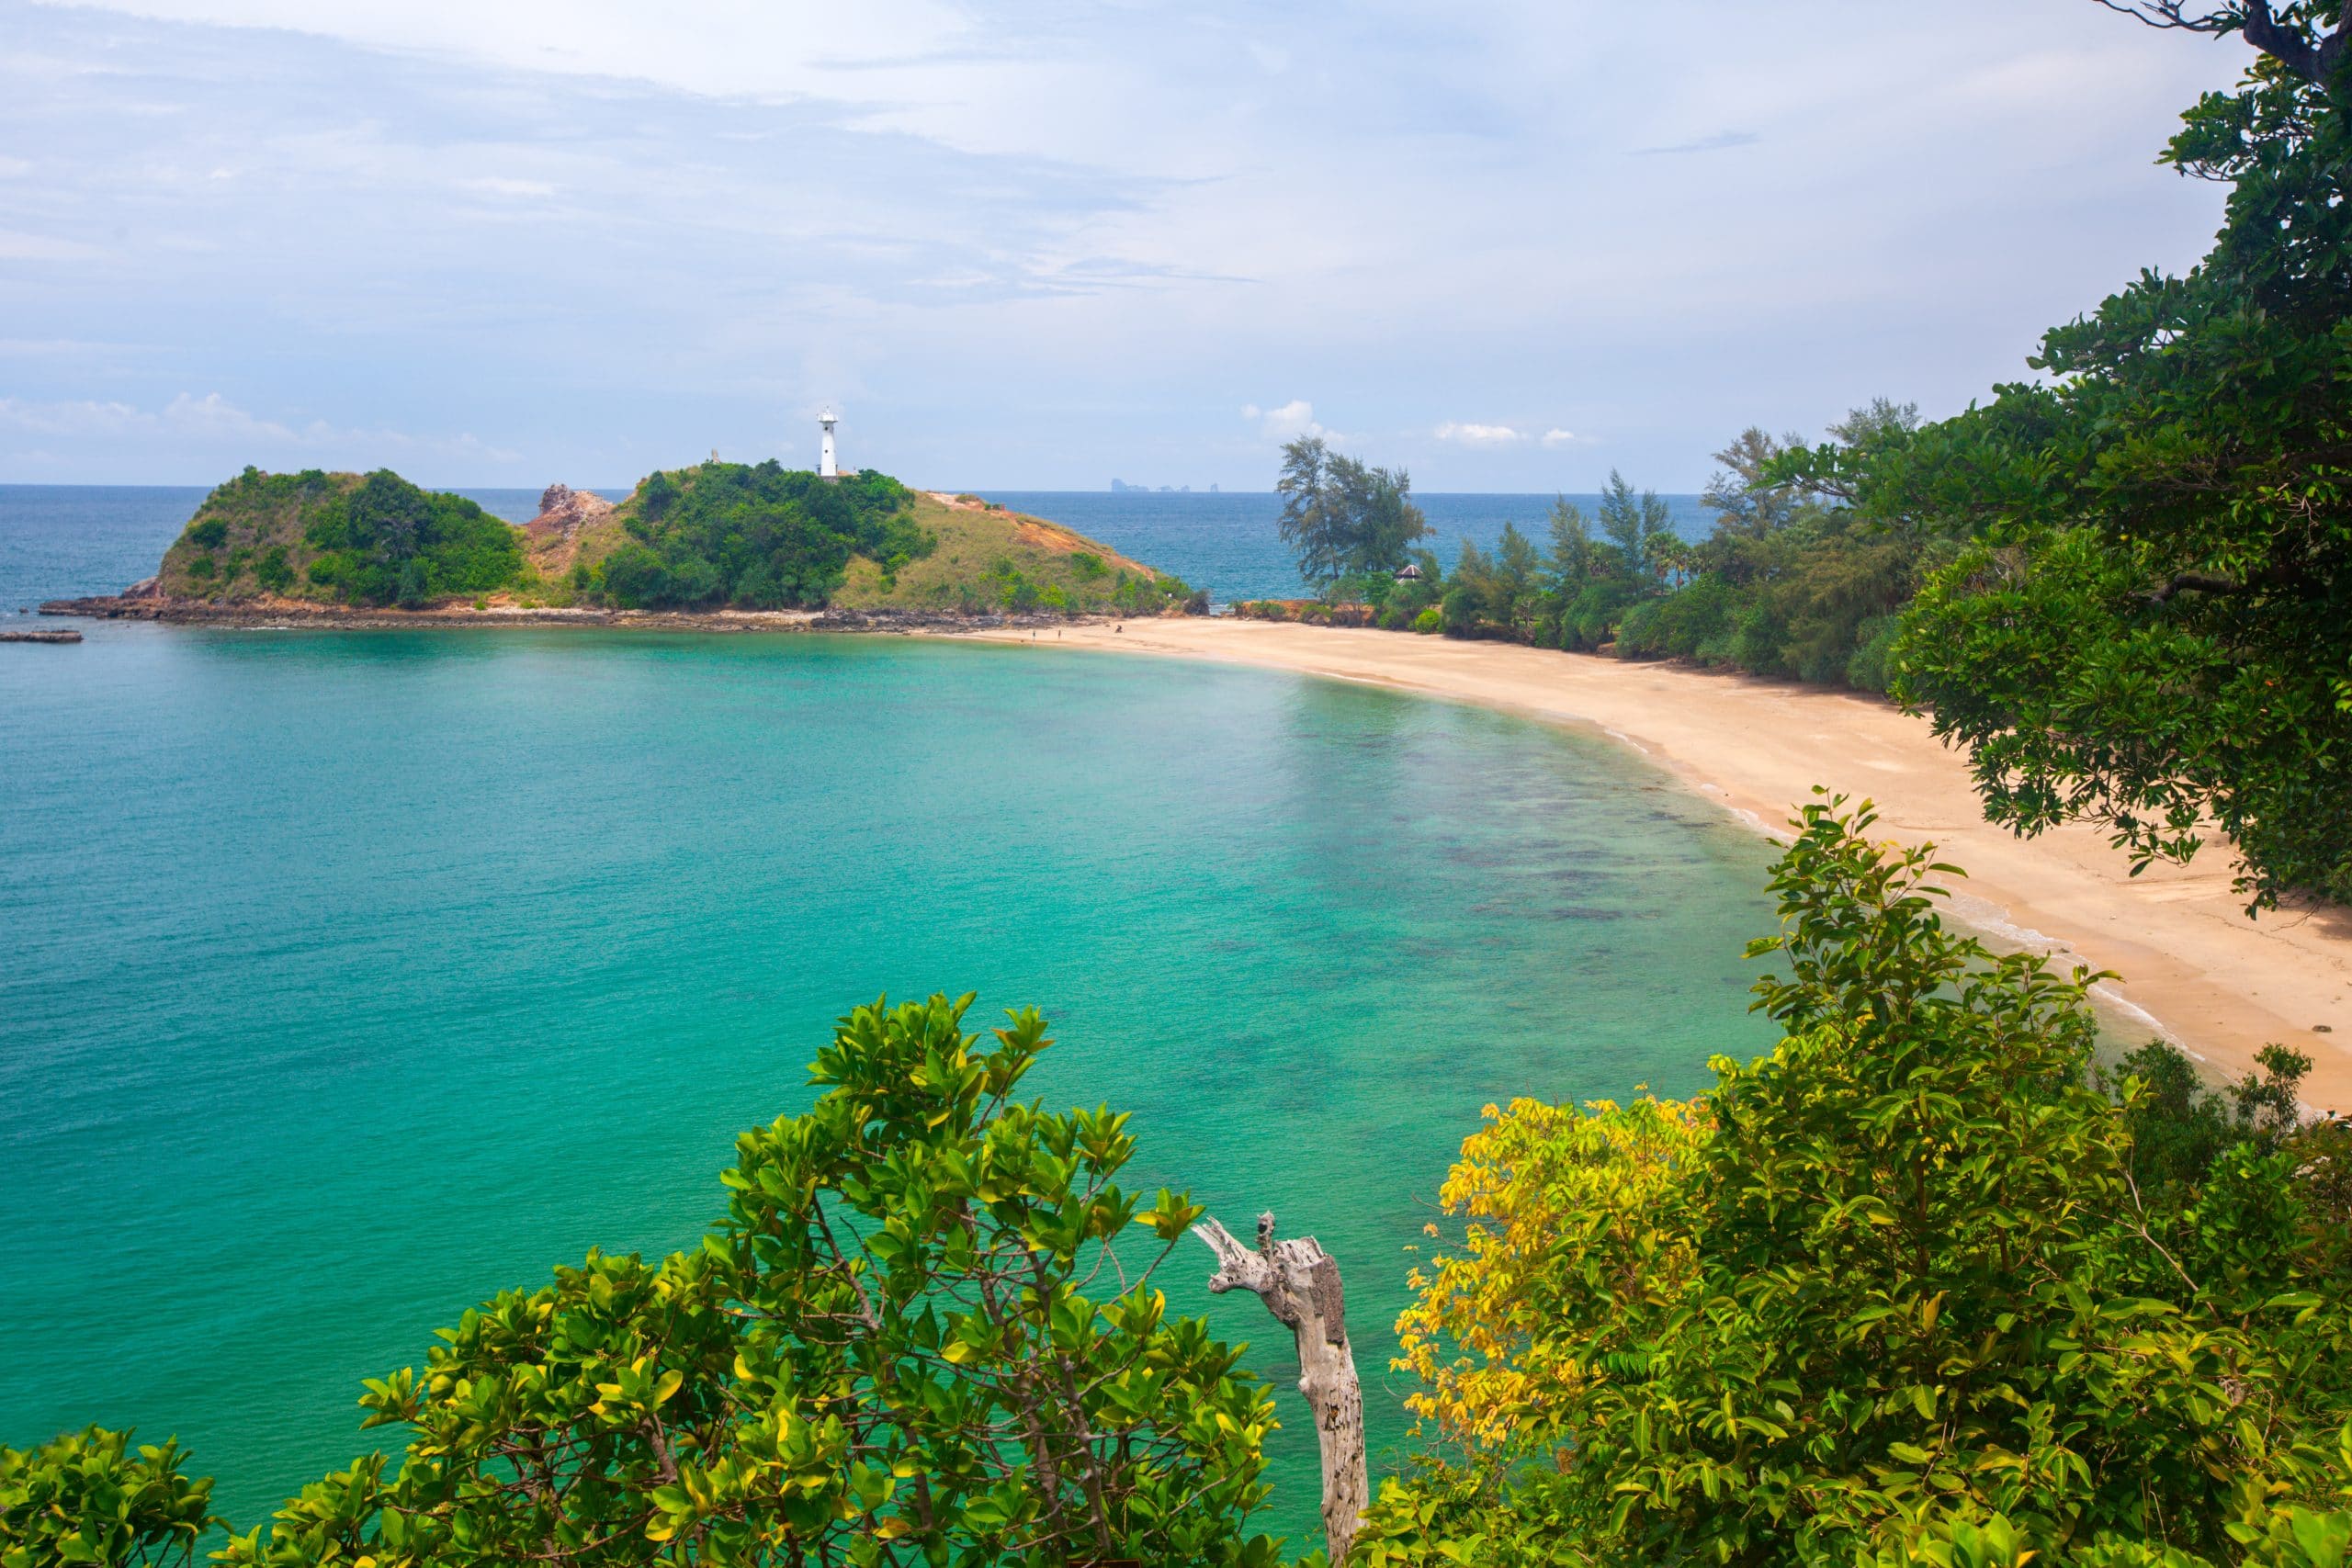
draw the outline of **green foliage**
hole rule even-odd
[[[92,1427],[22,1451],[0,1445],[0,1568],[63,1568],[68,1565],[190,1564],[198,1538],[217,1521],[209,1514],[212,1481],[181,1474],[185,1454],[175,1442],[132,1449],[132,1434]]]
[[[1774,873],[1782,934],[1750,948],[1786,960],[1756,991],[1785,1035],[1772,1054],[1745,1066],[1717,1058],[1708,1132],[1636,1228],[1618,1224],[1588,1179],[1510,1202],[1557,1201],[1556,1242],[1516,1290],[1540,1359],[1566,1369],[1551,1397],[1527,1409],[1501,1462],[1432,1471],[1388,1490],[1365,1537],[1369,1562],[1527,1561],[1512,1540],[1573,1544],[1585,1562],[2022,1562],[2021,1553],[2260,1558],[2246,1532],[2325,1546],[2337,1526],[2280,1512],[2323,1495],[2331,1441],[2352,1410],[2352,1292],[2339,1235],[2302,1156],[2285,1147],[2275,1082],[2251,1121],[2279,1134],[2234,1142],[2174,1181],[2142,1179],[2136,1134],[2154,1112],[2148,1084],[2126,1075],[2120,1106],[2091,1079],[2090,975],[2057,976],[2038,957],[1995,954],[1943,927],[1929,853],[1871,842],[1871,814],[1813,805]]]
[[[1630,580],[1661,579],[1668,575],[1679,538],[1671,529],[1668,509],[1654,491],[1644,491],[1637,500],[1623,475],[1612,469],[1597,511],[1600,528],[1614,558],[1609,563],[1616,573]]]
[[[440,596],[493,592],[516,582],[523,566],[519,532],[463,497],[423,490],[386,469],[352,482],[311,470],[294,475],[263,475],[251,470],[214,492],[206,509],[223,504],[252,516],[281,512],[300,520],[300,543],[310,558],[302,576],[334,597],[353,604],[420,606]],[[294,581],[293,561],[287,553],[270,570],[285,584]]]
[[[284,545],[273,545],[266,549],[254,564],[253,570],[257,582],[271,592],[284,593],[294,583],[294,572],[288,558],[288,547]]]
[[[1202,1211],[1164,1188],[1148,1204],[1115,1183],[1136,1147],[1122,1112],[1048,1112],[1013,1092],[1050,1041],[1035,1011],[1018,1012],[987,1042],[960,1027],[970,997],[860,1008],[842,1020],[811,1070],[824,1092],[810,1111],[739,1137],[727,1213],[695,1248],[655,1263],[594,1253],[537,1291],[512,1291],[463,1315],[416,1368],[367,1382],[364,1426],[404,1427],[409,1440],[396,1465],[372,1456],[313,1484],[216,1557],[229,1568],[375,1563],[384,1568],[482,1568],[516,1563],[1163,1564],[1272,1568],[1279,1543],[1244,1531],[1258,1505],[1271,1401],[1198,1319],[1170,1318],[1151,1278]],[[94,1431],[24,1455],[0,1449],[0,1566],[183,1560],[205,1518],[209,1483],[180,1480],[171,1448],[125,1458],[126,1438]]]
[[[729,604],[755,609],[824,605],[840,586],[852,556],[900,564],[927,556],[936,542],[912,520],[912,494],[889,477],[868,472],[829,481],[770,460],[755,466],[714,462],[649,477],[620,513],[628,537],[602,561],[602,595],[619,607],[707,608]]]
[[[1286,448],[1284,536],[1301,550],[1302,571],[1331,600],[1356,599],[1374,606],[1375,624],[1394,629],[1417,627],[1424,609],[1440,604],[1447,634],[1589,650],[1612,648],[1623,658],[1672,657],[1872,691],[1884,689],[1900,614],[1933,549],[1829,502],[1833,491],[1781,474],[1792,446],[1751,428],[1726,448],[1704,500],[1718,514],[1714,534],[1694,547],[1675,534],[1665,502],[1611,472],[1595,519],[1562,497],[1553,504],[1543,546],[1510,523],[1491,554],[1466,541],[1450,575],[1425,551],[1414,552],[1419,580],[1394,582],[1390,570],[1359,576],[1337,509],[1323,502],[1333,458],[1311,439]],[[1916,410],[1880,400],[1833,428],[1830,451],[1842,453],[1904,438],[1916,423]]]
[[[1155,615],[1179,607],[1188,614],[1205,615],[1208,608],[1205,592],[1193,590],[1173,576],[1138,577],[1121,570],[1116,576],[1108,600],[1114,613],[1134,615]]]
[[[1430,532],[1420,509],[1410,501],[1410,479],[1404,471],[1369,467],[1355,459],[1329,451],[1322,436],[1303,436],[1284,446],[1283,472],[1275,487],[1283,503],[1278,525],[1282,539],[1296,552],[1300,575],[1318,594],[1330,599],[1343,580],[1376,574],[1386,579],[1406,564],[1414,545]]]
[[[217,516],[201,518],[191,522],[185,531],[184,537],[199,548],[207,551],[217,549],[226,542],[228,527],[225,520]]]
[[[1702,500],[1717,516],[1712,535],[1686,551],[1684,585],[1645,613],[1629,613],[1618,635],[1621,654],[1678,657],[1817,683],[1883,691],[1899,618],[1933,549],[1838,504],[1837,491],[1790,473],[1799,440],[1750,428],[1715,457],[1721,465]],[[1834,426],[1823,452],[1843,453],[1904,437],[1917,425],[1916,409],[1881,399]]]
[[[1574,649],[1611,649],[1626,657],[1674,657],[1874,691],[1884,687],[1897,619],[1928,552],[1915,540],[1886,536],[1874,521],[1824,504],[1833,491],[1780,474],[1790,446],[1751,428],[1716,457],[1723,464],[1704,499],[1718,514],[1713,536],[1694,547],[1676,535],[1666,502],[1612,471],[1594,519],[1562,497],[1551,508],[1544,545],[1509,523],[1491,554],[1466,540],[1450,575],[1426,550],[1408,550],[1423,527],[1383,532],[1361,523],[1381,510],[1363,502],[1388,476],[1329,453],[1319,438],[1302,438],[1284,448],[1283,536],[1298,552],[1301,572],[1327,601],[1369,604],[1377,626],[1420,629],[1425,612],[1438,606],[1445,633]],[[1859,450],[1908,434],[1917,411],[1881,400],[1833,428],[1831,451]],[[1408,558],[1420,569],[1415,580],[1395,577]],[[1395,502],[1406,506],[1400,474]]]
[[[1545,562],[1532,541],[1508,521],[1492,557],[1465,538],[1443,597],[1446,628],[1451,635],[1499,637],[1510,640],[1532,640],[1544,620],[1543,578]]]
[[[1894,655],[1898,695],[1932,713],[1939,733],[1968,748],[1990,816],[2028,833],[2073,818],[2101,824],[2139,863],[2188,859],[2217,828],[2240,857],[2240,887],[2258,908],[2291,888],[2352,899],[2352,141],[2344,76],[2323,85],[2283,62],[2342,19],[2340,7],[2291,6],[2278,15],[2263,60],[2234,92],[2206,95],[2165,154],[2182,173],[2230,184],[2226,222],[2206,259],[2181,278],[2147,272],[2088,316],[2049,333],[2032,364],[2043,379],[1999,388],[1993,402],[1884,449],[1811,464],[1889,530],[1945,537],[1964,547],[1927,582]]]
[[[2243,1142],[2267,1149],[2276,1147],[2296,1130],[2298,1123],[2297,1087],[2311,1065],[2310,1059],[2274,1043],[2261,1052],[2262,1077],[2248,1076],[2224,1094],[2209,1092],[2188,1056],[2162,1041],[2154,1041],[2123,1056],[2115,1068],[2100,1076],[2109,1087],[2136,1079],[2137,1090],[2125,1107],[2126,1124],[2132,1140],[2136,1178],[2145,1188],[2168,1190],[2191,1187],[2201,1181],[2227,1150]]]

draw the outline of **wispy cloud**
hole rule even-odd
[[[1261,486],[1279,440],[1328,430],[1306,398],[1267,400],[1237,422],[1229,389],[1313,389],[1361,435],[1332,437],[1436,489],[1590,489],[1595,430],[1635,483],[1694,490],[1728,435],[1752,422],[1814,428],[1880,391],[1952,410],[2016,368],[2041,333],[2147,265],[2178,268],[2210,243],[2220,194],[2148,164],[2178,108],[2242,69],[2244,50],[2190,47],[2085,7],[1997,0],[1964,6],[1713,6],[1704,29],[1662,28],[1638,7],[1327,8],[970,6],[960,0],[871,0],[809,28],[803,6],[644,6],[639,0],[423,0],[323,6],[314,0],[0,0],[0,261],[9,419],[84,423],[38,439],[51,478],[197,479],[235,462],[414,463],[436,484],[519,478],[606,483],[708,452],[800,452],[799,407],[854,397],[849,459],[950,488],[1101,483],[1115,471]],[[1737,147],[1766,143],[1772,181],[1726,178]],[[114,344],[87,356],[28,344]]]
[[[1761,139],[1757,133],[1744,130],[1726,130],[1693,140],[1672,144],[1645,147],[1634,150],[1636,156],[1655,156],[1696,153],[1757,144]]]
[[[542,198],[554,197],[558,187],[549,181],[491,175],[464,178],[458,183],[460,188],[487,195],[514,198]],[[217,175],[226,171],[216,171]]]
[[[1466,446],[1494,448],[1512,446],[1526,440],[1526,434],[1514,427],[1503,424],[1447,421],[1436,426],[1433,434],[1438,440]]]
[[[159,409],[144,409],[124,401],[86,400],[43,402],[0,397],[0,426],[51,437],[164,438],[197,447],[216,446],[226,452],[245,455],[239,462],[307,452],[376,454],[346,459],[368,468],[415,454],[481,457],[496,461],[513,461],[521,455],[483,442],[469,433],[449,436],[421,436],[390,428],[344,428],[317,419],[299,426],[254,414],[215,391],[199,396],[183,391]]]
[[[65,238],[0,230],[0,261],[62,262],[95,260],[107,254],[101,247]]]

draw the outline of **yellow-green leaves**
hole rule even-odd
[[[2166,1202],[2132,1180],[2133,1142],[2123,1111],[2084,1081],[2095,1034],[2083,975],[2058,976],[2039,958],[1992,953],[1937,919],[1932,852],[1872,842],[1871,815],[1826,799],[1806,809],[1774,874],[1782,923],[1758,1002],[1786,1032],[1773,1053],[1747,1065],[1717,1059],[1715,1089],[1701,1102],[1564,1108],[1521,1101],[1471,1138],[1442,1196],[1469,1226],[1414,1276],[1421,1298],[1400,1324],[1409,1365],[1427,1381],[1413,1404],[1476,1460],[1387,1495],[1362,1539],[1376,1562],[1449,1562],[1448,1545],[1506,1541],[1526,1562],[1530,1537],[1572,1542],[1586,1562],[1965,1563],[1973,1568],[2056,1560],[2098,1538],[2146,1546],[2148,1565],[2179,1551],[2228,1560],[2235,1489],[2247,1481],[2301,1495],[2316,1472],[2315,1439],[2352,1413],[2352,1288],[2338,1245],[2300,1222],[2295,1175],[2269,1156],[2224,1159],[2201,1190]],[[2302,1539],[2274,1507],[2245,1526],[2289,1562]],[[1485,1544],[1464,1562],[1514,1561]]]
[[[211,1481],[181,1473],[186,1454],[175,1442],[132,1447],[132,1434],[93,1427],[22,1451],[0,1446],[0,1568],[49,1568],[52,1564],[89,1564],[100,1568],[139,1563],[187,1562],[200,1534],[218,1522],[209,1512]]]

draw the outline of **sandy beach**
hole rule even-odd
[[[2110,1003],[2146,1016],[2157,1030],[2228,1077],[2248,1070],[2265,1043],[2284,1042],[2313,1059],[2303,1097],[2314,1108],[2352,1114],[2352,917],[2342,911],[2277,910],[2250,919],[2233,891],[2227,846],[2210,846],[2191,867],[2157,866],[2132,879],[2127,859],[2090,828],[2068,828],[2026,841],[1984,820],[1962,758],[1933,739],[1927,723],[1874,698],[1669,666],[1394,633],[1220,619],[1159,619],[1078,626],[1036,635],[1057,647],[1243,663],[1368,682],[1602,730],[1761,831],[1776,831],[1818,784],[1877,803],[1880,834],[1909,843],[1932,841],[1970,876],[1953,886],[1952,912],[1992,933],[2122,977],[2105,987]],[[978,633],[1026,643],[1028,632]]]

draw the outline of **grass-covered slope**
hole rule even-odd
[[[564,587],[583,600],[626,607],[687,609],[811,607],[969,614],[1007,610],[1149,614],[1191,598],[1183,583],[1058,525],[1002,511],[978,499],[913,491],[886,476],[869,473],[831,481],[769,463],[755,467],[714,462],[653,475],[609,516],[583,527]]]
[[[309,470],[292,474],[266,474],[250,468],[212,491],[166,553],[158,575],[161,591],[174,597],[239,601],[275,596],[327,603],[421,605],[452,595],[479,596],[512,589],[526,574],[520,532],[461,496],[426,491],[385,469],[365,476]]]
[[[847,609],[891,608],[958,612],[1033,609],[1073,613],[1152,614],[1192,598],[1186,584],[1060,525],[1003,510],[975,497],[922,493],[916,496],[912,517],[933,546],[925,554],[888,570],[872,560],[854,561],[833,603]]]

